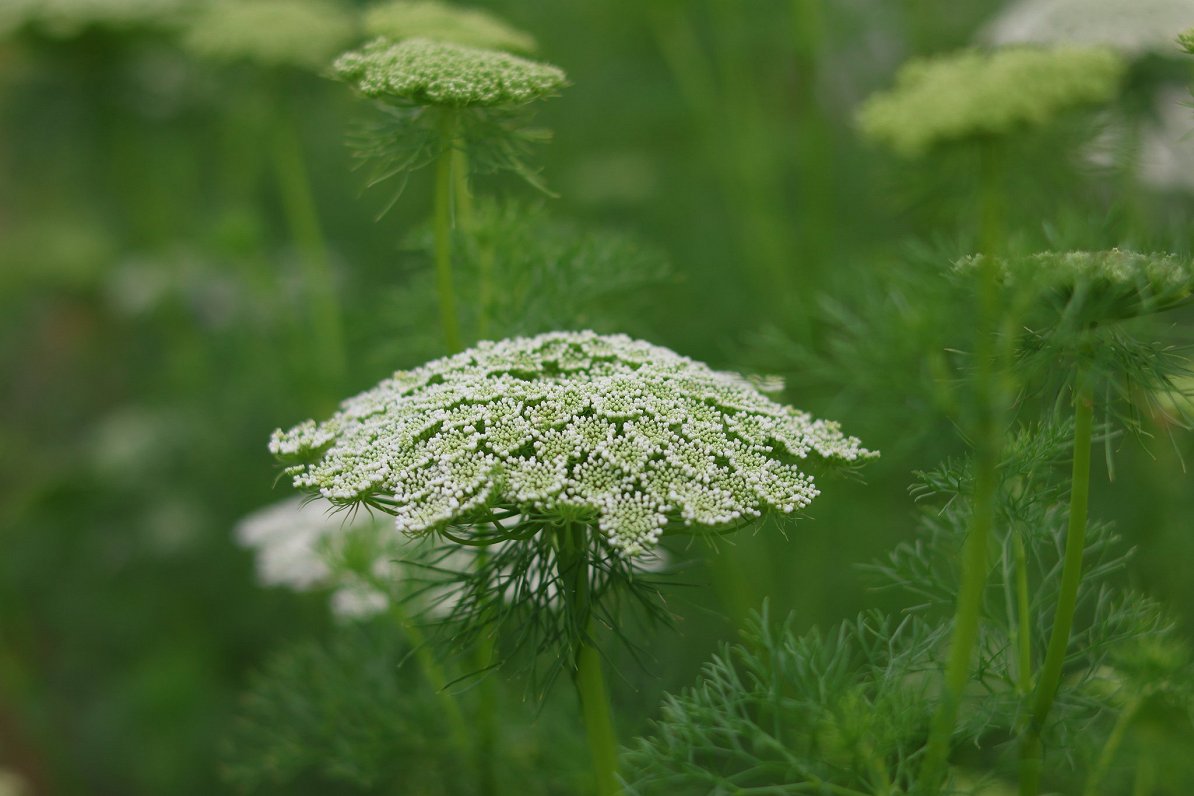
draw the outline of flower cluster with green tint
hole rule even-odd
[[[1064,44],[1108,47],[1132,57],[1153,53],[1164,55],[1174,55],[1174,33],[1194,25],[1194,4],[1188,0],[1021,0],[1010,5],[997,16],[982,34],[983,40],[992,45],[1003,46],[1017,44]]]
[[[622,554],[647,552],[663,533],[735,527],[771,511],[791,514],[808,505],[818,493],[804,463],[849,464],[877,456],[832,423],[770,400],[743,377],[717,371],[666,349],[620,335],[560,332],[494,342],[396,374],[373,389],[346,401],[336,415],[321,423],[310,421],[273,435],[269,449],[285,463],[296,488],[315,492],[340,505],[365,504],[394,514],[398,530],[416,534],[487,520],[500,508],[549,522],[582,522],[596,527]]]
[[[1066,109],[1108,101],[1115,95],[1126,67],[1121,57],[1108,49],[1062,47],[1054,49],[1017,48],[991,52],[967,51],[947,56],[914,60],[899,70],[894,88],[867,99],[856,117],[863,136],[908,157],[919,157],[941,144],[972,138],[1007,135],[1025,127],[1042,126]]]
[[[425,39],[409,39],[395,43],[383,38],[373,41],[362,48],[342,55],[332,64],[336,77],[354,85],[362,94],[374,98],[408,104],[451,107],[455,108],[517,106],[557,94],[567,83],[565,73],[557,67],[504,53]]]
[[[1178,43],[1187,53],[1194,54],[1194,28],[1189,29],[1178,35]]]
[[[473,47],[519,53],[532,53],[537,47],[535,40],[531,35],[512,26],[484,10],[450,5],[445,3],[421,0],[398,0],[373,6],[364,13],[364,25],[366,34],[396,40],[421,38]]]
[[[1112,249],[1104,251],[1043,252],[1020,258],[1000,258],[995,261],[1005,282],[1014,289],[1042,294],[1081,324],[1124,319],[1172,309],[1194,299],[1194,262],[1172,254],[1136,252]],[[956,267],[961,273],[978,270],[984,260],[984,254],[960,260]]]
[[[71,37],[90,27],[125,28],[145,27],[149,28],[170,27],[178,22],[187,10],[186,0],[3,0],[0,4],[0,36],[27,25],[32,25],[52,36]]]
[[[354,39],[357,33],[357,20],[350,10],[336,3],[325,0],[213,0],[197,12],[184,39],[186,46],[197,55],[215,60],[254,62],[268,66],[290,66],[321,71],[331,59]]]

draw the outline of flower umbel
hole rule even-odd
[[[536,48],[536,42],[531,35],[509,25],[499,18],[481,9],[455,6],[439,2],[419,0],[398,0],[373,6],[365,12],[364,23],[367,34],[374,36],[383,36],[393,40],[421,38],[454,43],[460,45],[519,53],[532,53]]]
[[[197,12],[185,36],[185,45],[200,56],[223,61],[248,61],[271,67],[282,66],[319,70],[342,48],[350,43],[356,34],[356,19],[350,9],[330,0],[215,0]]]
[[[967,51],[947,56],[912,61],[900,70],[894,88],[869,98],[858,113],[858,123],[864,136],[907,157],[921,156],[939,144],[970,138],[1005,135],[1025,127],[1041,126],[1066,109],[1112,99],[1126,66],[1120,56],[1104,48],[1058,47],[1054,49],[1016,48],[993,52]]]
[[[394,514],[398,530],[419,534],[516,516],[544,525],[576,522],[592,526],[626,556],[648,551],[663,533],[729,529],[771,512],[790,514],[808,505],[818,493],[806,463],[849,464],[877,456],[832,423],[771,401],[740,376],[716,371],[669,350],[620,335],[560,332],[491,343],[396,374],[375,388],[345,402],[337,414],[323,423],[308,422],[273,435],[269,449],[285,462],[297,488],[314,491],[341,505],[363,504]]]
[[[567,82],[564,72],[556,67],[500,52],[418,38],[404,40],[396,43],[380,38],[360,49],[343,54],[333,63],[333,71],[337,77],[353,84],[366,96],[406,104],[441,106],[457,108],[476,107],[518,106],[556,94]]]

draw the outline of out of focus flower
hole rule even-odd
[[[868,98],[857,114],[860,131],[867,138],[908,157],[921,156],[940,144],[967,139],[1009,135],[1019,130],[1044,125],[1066,110],[1080,106],[1104,102],[1114,97],[1125,69],[1123,59],[1110,50],[1101,48],[1061,47],[1055,49],[1017,48],[992,52],[971,51],[908,62],[897,74],[895,87]]]
[[[66,38],[74,36],[91,27],[117,28],[168,27],[180,23],[189,7],[189,0],[4,0],[0,5],[0,37],[26,25],[30,25],[51,36]]]
[[[199,56],[222,61],[247,61],[270,67],[287,66],[322,71],[339,51],[352,42],[357,33],[358,20],[351,9],[331,0],[214,0],[202,6],[193,18],[184,38],[185,46]]]
[[[421,38],[473,47],[519,53],[535,52],[536,42],[531,35],[512,26],[487,11],[439,2],[419,0],[398,0],[373,6],[365,11],[364,26],[367,35],[384,37],[393,40]]]
[[[1019,44],[1067,44],[1110,47],[1132,58],[1147,54],[1174,55],[1178,52],[1174,39],[1179,32],[1194,25],[1194,0],[1019,0],[1001,11],[979,36],[985,43],[1001,46]]]

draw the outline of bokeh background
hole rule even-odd
[[[290,494],[265,447],[270,432],[321,412],[393,371],[441,353],[426,303],[428,175],[415,173],[399,196],[391,183],[370,188],[346,141],[372,110],[346,87],[308,68],[203,59],[182,44],[194,2],[0,2],[0,794],[209,794],[230,791],[227,741],[246,685],[278,649],[336,632],[326,593],[263,586],[233,530],[241,517]],[[924,384],[925,346],[936,345],[932,279],[950,257],[973,247],[974,166],[963,157],[902,162],[861,142],[852,120],[858,104],[910,57],[969,46],[1003,6],[994,0],[601,0],[477,0],[539,39],[539,57],[565,68],[573,84],[536,116],[555,138],[535,154],[552,198],[511,177],[480,178],[476,191],[548,211],[578,229],[614,230],[669,261],[671,269],[605,304],[579,307],[560,326],[628,331],[720,367],[785,376],[789,402],[842,423],[885,455],[858,481],[827,482],[810,515],[783,535],[770,528],[732,540],[715,557],[703,546],[675,548],[685,582],[668,593],[678,629],[638,633],[647,660],[626,663],[612,682],[623,737],[644,731],[664,690],[680,688],[764,597],[801,627],[832,623],[868,606],[895,607],[857,569],[913,533],[912,474],[965,447]],[[1192,66],[1175,54],[1139,57],[1117,113],[1166,125],[1170,148],[1142,167],[1111,145],[1097,158],[1083,142],[1107,139],[1112,117],[1088,118],[1029,148],[1011,164],[1008,232],[1026,248],[1126,246],[1190,253],[1194,191],[1194,110],[1186,106]],[[1194,436],[1143,416],[1144,436],[1113,441],[1114,481],[1097,472],[1094,514],[1112,519],[1137,556],[1121,577],[1171,606],[1188,629],[1194,625],[1194,483],[1181,462],[1194,461]],[[348,357],[344,373],[328,373],[313,347],[304,262],[311,236],[286,180],[304,174],[344,315]],[[510,726],[550,724],[550,711],[510,710]],[[1190,337],[1190,312],[1165,319],[1175,343]],[[279,786],[278,792],[370,792],[310,783]]]

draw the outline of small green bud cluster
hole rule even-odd
[[[537,47],[535,40],[530,34],[513,27],[484,10],[454,6],[439,2],[423,0],[398,0],[373,6],[364,13],[364,25],[366,34],[396,40],[421,38],[473,47],[519,53],[532,53]]]
[[[556,67],[500,52],[417,38],[395,42],[382,38],[338,57],[333,64],[333,73],[342,80],[354,84],[362,94],[374,98],[408,104],[442,106],[451,108],[517,106],[554,95],[568,83],[564,72]]]
[[[1191,28],[1178,35],[1178,43],[1187,53],[1194,54],[1194,28]]]
[[[1020,258],[996,259],[1005,282],[1015,289],[1037,292],[1067,307],[1067,313],[1083,324],[1119,320],[1171,309],[1194,299],[1194,263],[1171,254],[1141,253],[1113,249],[1106,251],[1043,252]],[[977,255],[958,261],[956,268],[961,272],[973,272],[982,265],[985,255]]]
[[[400,531],[422,535],[500,508],[548,520],[590,522],[627,556],[643,553],[666,531],[732,527],[774,510],[788,515],[808,505],[819,492],[800,462],[852,463],[877,456],[832,423],[768,399],[741,376],[720,372],[666,349],[620,335],[562,332],[480,344],[474,349],[396,375],[347,402],[325,423],[308,422],[273,435],[269,450],[291,466],[286,469],[297,488],[317,492],[337,504],[371,504],[393,512]]]
[[[215,60],[256,62],[268,66],[289,66],[321,71],[333,56],[354,39],[357,21],[351,11],[329,0],[215,0],[202,6],[193,19],[184,41],[187,47],[198,55]]]
[[[912,61],[899,70],[894,88],[867,99],[856,117],[863,136],[908,157],[921,156],[940,144],[971,138],[1006,135],[1021,128],[1044,125],[1064,110],[1113,98],[1126,67],[1122,58],[1108,49],[1070,47],[1052,49],[1016,48],[992,52],[968,51],[953,55]]]

